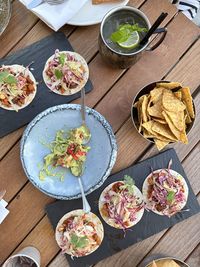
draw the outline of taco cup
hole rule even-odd
[[[153,171],[145,180],[143,184],[143,188],[142,190],[144,198],[145,203],[145,207],[150,210],[159,215],[165,215],[169,217],[181,211],[186,204],[188,196],[188,187],[186,182],[184,178],[177,172],[173,170],[168,168],[169,169],[161,169]]]
[[[87,64],[85,60],[82,56],[77,53],[69,51],[62,51],[56,50],[54,55],[49,58],[46,63],[43,72],[43,78],[46,85],[50,90],[57,94],[64,95],[69,95],[74,94],[80,91],[85,85],[88,79],[89,75],[89,69]]]
[[[144,206],[142,193],[140,191],[134,184],[126,186],[126,181],[118,181],[109,185],[105,188],[101,194],[99,201],[99,210],[102,217],[107,224],[115,228],[124,230],[133,226],[138,223],[141,219],[143,215],[144,211]]]
[[[37,84],[35,79],[33,75],[28,68],[29,67],[23,67],[25,66],[14,64],[16,65],[8,65],[4,66],[4,65],[0,67],[0,107],[7,110],[13,110],[17,111],[24,108],[30,104],[33,100],[36,94],[37,90]]]
[[[100,220],[96,215],[91,212],[87,213],[80,209],[69,212],[60,219],[56,228],[55,234],[56,240],[63,253],[66,253],[72,256],[79,257],[85,256],[90,254],[96,250],[100,245],[103,239],[104,235],[104,231],[103,226]]]

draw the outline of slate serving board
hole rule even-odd
[[[67,259],[71,267],[90,266],[105,258],[110,256],[136,243],[162,231],[186,219],[199,212],[200,212],[200,207],[190,185],[187,177],[180,162],[174,149],[169,149],[153,157],[138,163],[111,176],[106,180],[102,187],[92,193],[87,197],[92,209],[93,213],[97,214],[103,223],[105,234],[104,239],[100,247],[92,254],[81,258],[74,258],[74,261],[66,254]],[[154,170],[162,168],[167,168],[170,158],[173,162],[172,169],[181,174],[186,180],[189,190],[189,194],[187,203],[183,210],[188,209],[190,211],[178,213],[170,218],[158,215],[150,211],[148,213],[146,210],[140,222],[128,230],[125,238],[123,231],[115,229],[106,224],[101,217],[98,210],[98,200],[101,193],[106,186],[115,181],[123,179],[124,174],[132,176],[134,178],[136,186],[141,190],[144,181],[151,171],[151,166]],[[46,206],[46,211],[54,230],[60,218],[66,213],[75,209],[82,208],[82,203],[81,198],[77,200],[69,201],[57,201],[52,204]]]
[[[80,97],[80,92],[73,95],[67,96],[62,96],[54,93],[48,89],[43,80],[42,75],[43,69],[45,64],[47,60],[55,51],[57,48],[61,51],[74,51],[71,45],[64,34],[60,32],[51,35],[23,49],[18,51],[11,55],[7,57],[0,59],[0,65],[8,65],[17,64],[27,66],[33,61],[34,63],[29,67],[35,69],[31,71],[35,77],[38,83],[37,88],[37,93],[34,99],[30,105],[23,109],[18,111],[10,111],[0,108],[0,137],[2,137],[29,123],[36,115],[48,108],[60,104],[64,104],[76,99]],[[92,84],[89,79],[85,87],[86,93],[90,92],[92,89]]]

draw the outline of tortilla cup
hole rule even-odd
[[[99,211],[104,221],[109,225],[117,229],[124,229],[124,228],[114,222],[114,220],[105,215],[102,211],[105,198],[104,200],[105,193],[112,189],[112,186],[115,184],[119,183],[119,182],[124,184],[124,181],[117,181],[113,183],[112,183],[105,188],[101,194],[99,200]],[[129,228],[137,224],[141,219],[143,215],[144,211],[144,207],[143,207],[137,212],[136,219],[137,220],[131,221],[133,222],[129,221],[129,226],[125,228]],[[134,194],[142,203],[143,201],[143,197],[141,192],[135,185],[134,188]]]
[[[145,207],[149,210],[150,210],[159,215],[164,215],[161,211],[155,210],[152,205],[148,198],[148,193],[149,185],[148,180],[152,175],[152,173],[150,173],[146,178],[143,184],[142,192],[143,194],[145,205]],[[182,210],[186,204],[187,203],[188,193],[189,192],[187,184],[184,178],[177,172],[171,169],[170,168],[170,173],[175,177],[181,181],[183,185],[185,193],[185,202],[181,203],[180,208],[180,209],[175,212],[168,215],[169,216],[171,216]],[[152,172],[157,173],[161,171],[163,169],[159,169]]]
[[[88,221],[92,222],[95,226],[95,229],[97,234],[100,239],[101,243],[104,237],[104,231],[103,226],[99,218],[93,213],[92,212],[86,213],[81,209],[77,209],[70,212],[69,212],[62,217],[58,223],[55,232],[55,236],[57,243],[60,248],[62,248],[62,238],[63,232],[58,231],[58,230],[62,225],[64,221],[72,216],[81,216],[85,215],[85,217]],[[81,256],[86,256],[92,253],[96,250],[97,250],[100,245],[97,245],[90,251]],[[72,251],[66,251],[64,252],[72,256],[81,257],[75,253],[70,252]]]
[[[7,110],[12,110],[17,111],[24,108],[30,104],[33,100],[34,99],[37,92],[37,83],[33,75],[30,70],[21,65],[13,64],[15,65],[6,65],[2,67],[9,68],[7,67],[12,68],[12,70],[16,73],[18,73],[26,71],[26,72],[32,81],[33,81],[35,90],[34,91],[34,92],[30,94],[26,97],[25,102],[22,106],[18,106],[18,105],[13,103],[11,107],[8,107],[4,105],[0,102],[0,107]]]
[[[78,92],[84,87],[88,80],[89,76],[89,69],[87,64],[84,58],[79,54],[75,52],[69,51],[59,51],[60,54],[65,53],[67,53],[73,56],[80,62],[81,62],[85,70],[84,78],[80,85],[79,85],[75,88],[71,89],[66,87],[64,93],[62,93],[58,90],[52,87],[49,82],[49,78],[47,74],[46,75],[46,71],[48,67],[49,62],[54,58],[54,54],[48,59],[44,67],[43,74],[43,79],[47,87],[53,92],[60,95],[70,95],[74,94]]]

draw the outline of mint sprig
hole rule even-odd
[[[140,27],[138,23],[132,25],[127,23],[120,25],[117,30],[118,31],[113,32],[110,37],[111,40],[116,43],[121,43],[127,41],[130,36],[134,31],[141,32],[147,32],[147,28],[141,27]]]
[[[72,234],[70,241],[72,245],[76,248],[85,248],[83,247],[87,246],[88,242],[88,240],[87,236],[78,237],[76,234]]]

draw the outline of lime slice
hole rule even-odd
[[[139,43],[140,39],[139,35],[137,31],[133,31],[129,37],[125,42],[117,42],[119,46],[123,47],[121,48],[131,49],[137,47],[137,46]]]

